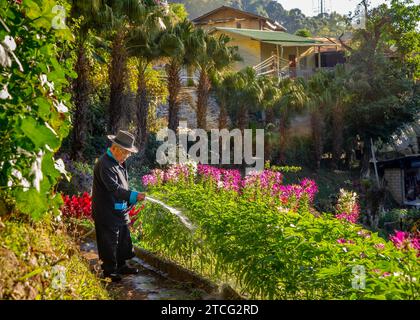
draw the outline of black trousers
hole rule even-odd
[[[124,265],[126,260],[134,257],[135,256],[129,229],[127,225],[109,225],[95,222],[96,235],[99,258],[102,260],[102,270],[106,273],[112,273],[117,272],[118,269]]]

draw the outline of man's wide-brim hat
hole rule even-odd
[[[108,139],[120,147],[133,153],[137,153],[138,149],[134,146],[135,139],[133,135],[127,131],[119,130],[119,131],[116,136],[114,135],[107,135]]]

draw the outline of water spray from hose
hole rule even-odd
[[[184,214],[182,214],[182,212],[174,208],[167,205],[161,201],[153,198],[149,196],[146,196],[145,199],[146,200],[157,204],[166,209],[173,214],[179,217],[181,221],[188,229],[193,231],[196,228]]]

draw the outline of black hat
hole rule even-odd
[[[127,131],[119,130],[119,131],[116,136],[114,135],[107,135],[108,139],[122,148],[129,151],[133,153],[137,153],[138,149],[134,146],[135,139],[133,135]]]

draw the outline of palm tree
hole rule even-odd
[[[324,147],[325,115],[327,106],[331,105],[332,101],[332,95],[329,86],[330,82],[330,78],[328,74],[324,72],[317,72],[308,82],[308,94],[311,98],[308,102],[308,109],[310,110],[313,152],[316,168],[319,169]]]
[[[168,95],[168,128],[172,130],[176,131],[178,126],[178,114],[180,106],[179,95],[182,85],[180,74],[183,67],[190,64],[193,59],[195,49],[204,45],[200,38],[194,36],[194,26],[190,21],[185,20],[169,27],[166,33],[161,38],[159,44],[162,51],[162,55],[166,58],[168,62],[165,67],[167,75]]]
[[[217,39],[201,29],[199,29],[194,33],[197,40],[204,43],[204,46],[198,47],[193,57],[192,63],[199,72],[199,80],[197,88],[197,103],[196,107],[197,119],[197,127],[200,128],[206,129],[206,118],[209,94],[211,87],[211,83],[209,77],[209,73],[219,73],[230,65],[235,61],[239,61],[241,58],[237,52],[237,48],[226,46],[230,40],[230,38],[222,33]]]
[[[166,20],[170,19],[160,7],[148,7],[144,6],[139,9],[137,20],[141,23],[134,24],[128,35],[127,48],[129,56],[134,57],[136,62],[137,76],[136,107],[136,139],[139,151],[139,159],[144,159],[143,155],[146,149],[148,140],[148,124],[147,122],[150,102],[146,84],[146,71],[151,65],[151,64],[161,56],[161,50],[159,44],[160,39],[163,35],[165,31],[161,24],[165,20],[166,24],[170,24]]]
[[[332,120],[332,166],[335,170],[338,168],[341,157],[343,151],[344,119],[345,111],[346,104],[350,97],[346,89],[347,85],[347,80],[345,68],[343,65],[337,65],[334,72],[334,79],[332,82],[331,87],[332,95],[334,96],[334,100],[330,111]]]
[[[89,56],[91,53],[88,49],[88,44],[92,39],[92,30],[99,31],[103,30],[106,23],[107,18],[109,18],[109,11],[100,0],[84,1],[78,0],[74,0],[70,2],[72,6],[71,13],[71,17],[80,23],[76,36],[76,52],[77,56],[76,60],[75,69],[77,76],[73,81],[72,85],[73,91],[73,98],[75,107],[73,111],[72,136],[71,150],[70,155],[73,160],[82,160],[87,141],[87,117],[89,98],[91,87],[89,80],[89,76],[91,69],[89,63]]]
[[[264,155],[265,160],[271,160],[273,141],[274,136],[273,134],[273,130],[271,130],[275,128],[275,112],[274,108],[276,103],[281,97],[281,91],[278,86],[278,78],[272,77],[260,77],[258,80],[263,91],[263,97],[261,101],[261,106],[266,115],[265,120],[265,132]]]
[[[307,102],[308,98],[305,91],[305,84],[303,80],[299,78],[295,80],[289,78],[282,80],[279,84],[279,89],[281,93],[280,98],[275,104],[275,109],[280,114],[279,137],[279,160],[281,164],[285,164],[286,160],[285,153],[287,141],[288,132],[288,128],[290,124],[290,119],[293,114],[300,112],[304,109],[305,105]]]
[[[110,89],[110,100],[108,112],[109,116],[108,127],[108,131],[111,133],[118,131],[123,109],[124,96],[128,86],[128,72],[127,63],[129,56],[127,45],[132,29],[141,25],[145,12],[146,8],[155,6],[155,4],[144,1],[136,0],[104,0],[112,12],[112,16],[109,22],[109,36],[111,40],[111,59],[108,71],[109,75]]]
[[[261,108],[260,104],[262,100],[263,96],[263,91],[258,80],[256,73],[252,68],[249,67],[244,70],[238,73],[238,78],[236,84],[237,91],[238,105],[236,109],[237,119],[237,124],[240,130],[242,131],[249,126],[249,112],[259,111]]]
[[[215,77],[215,93],[216,97],[219,107],[218,125],[219,129],[223,129],[228,127],[228,117],[227,106],[229,99],[230,93],[231,93],[229,84],[232,74],[228,74],[223,77]]]

